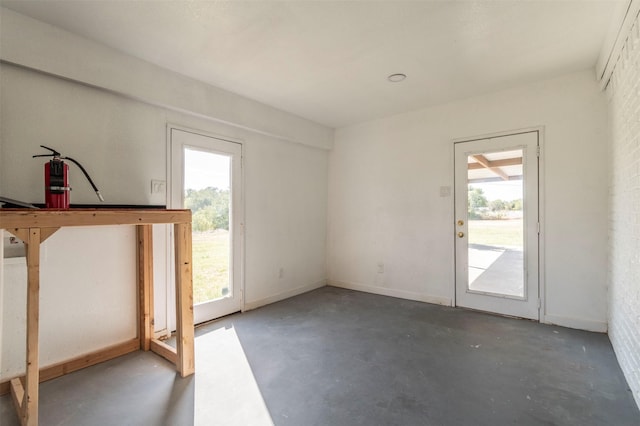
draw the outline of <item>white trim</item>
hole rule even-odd
[[[455,190],[455,144],[460,143],[520,134],[525,133],[537,132],[539,152],[538,161],[538,219],[539,225],[538,248],[538,293],[539,305],[538,314],[539,322],[547,322],[546,312],[545,245],[544,241],[545,229],[545,164],[544,160],[545,150],[545,125],[534,126],[504,131],[494,132],[480,135],[454,138],[451,141],[453,166],[450,178],[452,183],[452,186]],[[452,293],[451,306],[457,306],[456,295],[456,278],[455,216],[455,194],[451,202],[454,204],[452,223],[454,232],[452,232],[454,243],[453,248],[454,252]]]
[[[168,339],[171,335],[175,325],[171,325],[170,318],[172,318],[170,304],[173,299],[171,296],[174,269],[173,258],[173,230],[171,225],[165,225],[165,280],[165,330],[157,330],[158,333],[162,332]],[[165,157],[166,161],[165,178],[165,206],[170,209],[171,201],[171,178],[172,174],[171,143],[171,125],[167,123],[166,130],[166,147]]]
[[[611,46],[602,51],[596,65],[596,76],[600,83],[601,90],[605,89],[610,81],[634,22],[640,13],[640,0],[630,0],[625,13],[621,18],[615,40]]]
[[[327,280],[322,280],[313,284],[299,287],[276,294],[265,298],[254,301],[244,303],[243,312],[251,310],[296,296],[302,294],[318,289],[327,285]]]
[[[450,225],[451,235],[456,235],[456,217],[455,194],[455,173],[456,169],[455,164],[456,160],[455,151],[455,138],[451,144],[451,160],[450,175],[451,195],[450,193],[451,202],[450,206],[451,208]],[[450,306],[457,307],[456,290],[456,269],[457,263],[456,254],[456,242],[454,237],[451,247],[453,263],[452,264],[452,281],[450,301]]]
[[[447,297],[436,296],[408,291],[383,287],[380,287],[334,280],[328,280],[326,285],[342,288],[381,295],[422,302],[446,306],[452,306],[452,299]]]
[[[165,262],[166,268],[165,289],[166,287],[165,300],[166,305],[165,308],[165,333],[166,337],[170,338],[172,333],[176,328],[176,316],[172,314],[172,305],[175,306],[175,288],[174,284],[175,270],[174,258],[173,226],[169,225],[165,225],[165,237],[166,247],[165,254],[166,258]]]
[[[240,280],[240,306],[241,312],[245,312],[246,298],[245,299],[246,291],[245,285],[246,269],[246,196],[247,190],[245,168],[246,146],[243,140],[242,142],[237,142],[242,144],[240,163],[240,176],[242,188],[241,193],[241,199],[239,203],[241,208],[240,223],[240,234],[239,241],[240,247],[239,251],[241,259],[239,268]]]
[[[608,325],[606,321],[597,321],[578,318],[567,317],[556,315],[552,315],[546,314],[544,324],[557,325],[564,327],[588,331],[606,333],[608,330]]]
[[[462,137],[454,138],[451,141],[453,146],[457,143],[466,142],[470,142],[478,140],[488,139],[525,133],[529,133],[538,131],[539,132],[544,129],[544,125],[539,125],[530,127],[520,128],[504,131],[494,132],[485,134]]]
[[[229,142],[236,143],[243,145],[246,140],[239,138],[217,133],[180,125],[172,122],[167,122],[167,133],[169,145],[167,154],[170,155],[170,138],[172,129],[178,130],[203,136],[217,139]],[[168,163],[170,162],[170,159],[167,159]],[[169,201],[169,198],[166,200]]]
[[[166,126],[166,191],[166,203],[168,208],[178,208],[173,204],[172,195],[174,189],[172,179],[173,174],[172,141],[172,129],[211,138],[225,142],[240,145],[240,180],[239,184],[240,188],[239,211],[237,215],[239,222],[239,234],[236,241],[240,246],[238,250],[239,254],[239,260],[233,260],[239,262],[238,271],[238,290],[240,294],[240,310],[245,311],[245,271],[246,263],[245,259],[246,251],[245,235],[246,221],[245,209],[246,205],[244,159],[246,148],[244,139],[239,138],[185,126],[168,122]],[[175,324],[170,324],[171,314],[171,307],[174,301],[172,296],[174,267],[172,260],[173,240],[172,227],[167,227],[166,263],[167,302],[166,311],[167,333],[174,328]]]
[[[540,322],[546,322],[546,264],[546,250],[545,237],[546,233],[545,220],[545,193],[545,184],[546,180],[545,167],[545,142],[546,134],[544,125],[538,128],[538,144],[540,152],[538,164],[538,217],[539,225],[538,248],[538,261],[539,301],[540,305],[539,310],[539,314]]]

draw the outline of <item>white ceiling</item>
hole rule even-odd
[[[595,64],[615,9],[621,3],[616,1],[350,1],[95,1],[28,1],[0,0],[0,4],[15,11],[52,24],[169,69],[329,126],[338,127],[468,97],[591,67]],[[405,73],[408,77],[403,83],[390,83],[385,78],[392,73]]]

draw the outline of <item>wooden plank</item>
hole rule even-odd
[[[470,184],[478,183],[495,182],[504,182],[504,179],[503,179],[499,177],[489,177],[491,178],[487,178],[469,179],[468,182]],[[510,176],[508,180],[509,181],[522,181],[522,175],[518,176]]]
[[[63,375],[131,352],[145,346],[146,342],[163,356],[175,363],[182,377],[195,373],[194,344],[191,235],[191,210],[136,210],[132,209],[104,210],[89,209],[49,210],[0,209],[0,228],[4,228],[25,242],[27,251],[27,333],[26,374],[23,381],[18,380],[21,390],[9,381],[0,384],[0,394],[14,392],[16,398],[23,394],[19,405],[21,424],[26,425],[38,425],[38,396],[39,382]],[[144,306],[141,310],[141,326],[145,328],[136,339],[40,370],[38,369],[39,265],[40,244],[63,226],[95,226],[100,225],[150,225],[138,227],[141,238],[139,260],[141,267],[141,302]],[[174,223],[176,232],[176,301],[178,308],[177,326],[178,330],[177,351],[169,350],[151,339],[153,331],[152,253],[151,223]]]
[[[149,351],[150,347],[150,342],[153,337],[154,331],[153,308],[153,233],[152,225],[137,225],[137,263],[139,302],[139,327],[138,336],[140,340],[140,350]]]
[[[57,227],[53,228],[41,228],[41,243],[43,242],[60,229],[60,227]]]
[[[488,159],[488,163],[490,167],[501,167],[517,165],[522,165],[522,157],[516,157],[518,158],[513,158],[497,160],[489,161]],[[468,169],[471,170],[479,169],[483,169],[486,167],[479,163],[468,163]]]
[[[84,368],[104,362],[135,351],[139,350],[139,340],[137,338],[118,344],[87,354],[40,369],[40,382],[44,382]],[[0,383],[0,396],[10,392],[10,381]]]
[[[479,163],[486,168],[495,174],[499,176],[504,180],[507,181],[509,180],[509,176],[503,171],[500,168],[494,167],[490,165],[490,161],[487,159],[482,155],[473,155],[472,157]]]
[[[28,240],[28,234],[29,230],[26,228],[22,229],[12,228],[6,230],[24,242]],[[55,228],[41,228],[41,243],[43,242],[61,228],[57,227]]]
[[[23,412],[24,412],[22,404],[24,400],[24,389],[21,380],[18,378],[13,378],[9,383],[12,399],[15,408],[20,420],[24,417]]]
[[[159,340],[154,338],[150,343],[150,347],[151,351],[161,356],[166,359],[170,362],[175,365],[177,364],[177,360],[178,358],[176,349]]]
[[[139,340],[136,338],[131,340],[102,349],[79,357],[46,367],[41,370],[41,381],[47,381],[70,373],[84,368],[104,362],[135,351],[139,350]]]
[[[176,310],[177,319],[176,324],[177,354],[178,354],[176,366],[182,377],[195,373],[194,346],[193,292],[192,279],[192,240],[191,223],[185,224],[174,224],[175,259]]]
[[[40,254],[40,244],[41,236],[39,228],[30,228],[26,246],[27,250],[26,256],[27,266],[27,327],[26,356],[26,376],[24,388],[24,397],[22,405],[23,414],[22,423],[28,425],[37,425],[38,421],[39,370],[39,343],[38,339],[39,329],[39,284],[40,270],[39,266]]]
[[[191,210],[117,209],[80,209],[58,210],[8,209],[0,209],[0,222],[3,229],[20,228],[52,228],[68,226],[128,225],[167,223],[191,223]]]
[[[24,242],[28,241],[29,228],[12,228],[8,229],[8,227],[6,230],[13,235],[19,239]]]

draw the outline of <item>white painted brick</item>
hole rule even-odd
[[[619,362],[636,401],[640,407],[640,43],[629,42],[625,46],[608,88],[609,112],[611,130],[609,248],[608,282],[609,288],[609,335]],[[634,25],[638,27],[640,23],[637,19]]]

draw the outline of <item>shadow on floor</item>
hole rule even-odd
[[[562,328],[463,310],[327,287],[256,310],[231,316],[198,328],[196,335],[196,378],[178,379],[168,363],[153,354],[139,352],[42,384],[41,425],[268,425],[550,425],[640,425],[640,414],[624,379],[606,335]],[[6,396],[0,399],[2,426],[12,425],[10,401]]]
[[[39,418],[41,426],[52,425],[194,425],[194,401],[195,377],[181,378],[175,371],[170,363],[149,352],[135,352],[119,358],[78,371],[50,381],[41,383],[40,387]],[[0,425],[7,426],[19,425],[10,397],[4,395],[0,400]]]

